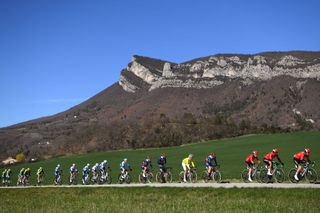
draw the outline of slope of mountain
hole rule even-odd
[[[118,82],[83,103],[57,115],[38,119],[0,129],[0,159],[4,158],[22,151],[29,153],[29,156],[50,157],[57,155],[123,148],[129,148],[176,145],[200,140],[258,132],[305,130],[312,129],[320,129],[320,114],[319,110],[320,102],[320,52],[309,52],[297,51],[293,52],[271,52],[252,55],[230,54],[222,54],[196,59],[181,64],[133,55],[131,62],[122,71]]]

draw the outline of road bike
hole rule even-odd
[[[166,172],[162,172],[164,171],[160,168],[160,170],[156,175],[156,181],[160,183],[171,183],[172,181],[171,167],[167,167],[166,170]]]
[[[297,183],[304,179],[308,180],[311,183],[315,183],[317,179],[317,173],[315,169],[313,168],[315,164],[315,162],[310,163],[308,162],[307,161],[303,167],[304,168],[303,171],[298,174],[299,181],[298,179],[297,181],[294,177],[297,170],[297,166],[296,166],[290,170],[288,175],[289,179],[292,183]]]
[[[252,181],[256,181],[255,180],[260,183],[261,181],[260,177],[261,167],[257,166],[253,166],[253,170],[251,176]],[[241,179],[246,183],[251,182],[247,179],[249,178],[248,175],[248,169],[244,169],[241,173]]]
[[[273,179],[274,178],[276,182],[281,183],[285,180],[285,173],[283,169],[282,170],[283,165],[278,162],[274,162],[273,160],[273,170],[271,174],[272,175],[268,175],[268,166],[267,166],[261,170],[260,174],[260,178],[261,182],[266,183],[273,182],[272,178]]]
[[[62,179],[61,174],[59,174],[55,177],[54,181],[54,185],[62,185]]]
[[[130,184],[132,180],[132,178],[129,172],[127,171],[126,170],[124,174],[120,173],[118,176],[118,183],[120,184],[125,183]]]
[[[220,167],[216,166],[214,169],[216,170],[210,174],[209,175],[208,170],[204,170],[202,173],[202,178],[205,183],[207,183],[211,181],[212,182],[217,182],[217,183],[221,182],[221,174],[219,170],[217,169]]]
[[[101,175],[100,174],[98,181],[99,179],[99,184],[105,184],[103,183],[111,184],[112,180],[111,176],[110,176],[109,172],[105,171],[103,171]]]
[[[71,173],[69,177],[69,185],[76,185],[77,183],[76,176],[76,172],[72,173]]]
[[[191,168],[187,171],[186,178],[187,182],[194,183],[197,181],[197,175],[196,170],[195,168]],[[180,182],[184,182],[184,171],[182,171],[179,173],[180,181]]]
[[[153,179],[153,173],[150,171],[149,171],[145,173],[145,176],[144,176],[142,171],[139,175],[139,182],[142,183],[151,183]]]

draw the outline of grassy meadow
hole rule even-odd
[[[240,177],[240,172],[245,168],[244,159],[252,150],[258,150],[260,159],[267,153],[271,151],[275,147],[279,148],[279,155],[285,164],[286,171],[293,167],[293,154],[307,147],[311,147],[311,160],[316,161],[316,169],[319,174],[320,154],[320,132],[298,132],[296,133],[256,135],[251,135],[233,138],[203,142],[195,144],[190,144],[176,147],[145,149],[90,153],[81,155],[66,156],[39,162],[26,164],[22,164],[12,167],[13,173],[13,183],[16,183],[18,171],[23,167],[30,167],[32,171],[31,184],[35,184],[35,172],[39,166],[44,167],[46,173],[45,180],[45,184],[53,184],[53,173],[55,166],[60,163],[64,172],[63,181],[66,184],[68,171],[72,163],[76,163],[81,174],[82,167],[87,163],[93,164],[107,159],[110,163],[112,170],[111,174],[113,179],[113,183],[115,183],[119,170],[119,165],[123,158],[128,158],[129,162],[133,168],[132,176],[134,181],[137,181],[141,163],[147,155],[153,156],[154,173],[158,172],[157,159],[161,153],[166,153],[168,162],[166,165],[173,168],[172,172],[174,176],[174,180],[178,180],[177,178],[178,174],[181,170],[181,160],[190,153],[193,153],[195,162],[198,169],[198,174],[204,169],[203,162],[206,156],[211,152],[216,152],[218,162],[221,166],[220,169],[223,180],[239,181]],[[80,184],[80,177],[78,181]]]
[[[158,212],[319,212],[320,206],[319,202],[320,190],[316,189],[223,189],[198,188],[196,189],[188,188],[152,188],[145,187],[141,188],[40,188],[18,189],[0,189],[0,202],[1,212],[22,212],[26,213],[30,212],[34,213],[39,212],[113,212],[131,212],[129,213]]]

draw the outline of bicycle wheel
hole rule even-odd
[[[181,183],[184,182],[184,171],[181,171],[179,174],[180,181]]]
[[[192,172],[189,177],[189,181],[193,183],[197,182],[197,173],[196,172]]]
[[[147,173],[147,180],[151,183],[153,180],[153,173],[151,172],[150,171],[148,175]]]
[[[125,182],[128,184],[130,184],[132,180],[132,178],[130,174],[127,174],[126,178],[125,176]]]
[[[276,180],[278,183],[282,183],[285,179],[285,174],[283,170],[281,169],[277,169],[274,174],[274,176]]]
[[[298,182],[294,177],[296,172],[296,168],[292,168],[289,172],[288,175],[289,181],[293,183],[297,183]]]
[[[124,178],[122,178],[122,174],[119,174],[118,177],[118,183],[121,184],[124,182]]]
[[[144,175],[141,173],[140,172],[138,179],[139,177],[139,182],[144,184],[145,182],[146,184],[146,178],[142,176]]]
[[[260,176],[261,170],[257,170],[253,178],[255,179],[253,180],[255,180],[259,183],[261,183],[262,182],[260,178]]]
[[[315,170],[312,168],[311,168],[307,171],[306,175],[306,179],[311,183],[312,183],[316,182],[317,178],[317,174]]]
[[[165,179],[165,182],[170,183],[172,182],[172,176],[171,172],[167,172],[167,173],[168,174],[164,175]]]
[[[209,182],[210,179],[207,171],[206,170],[202,172],[202,178],[205,183]]]
[[[221,182],[221,173],[219,171],[215,171],[217,172],[214,172],[213,177],[214,181],[218,183]]]
[[[112,180],[112,178],[109,174],[106,179],[107,184],[111,184]]]
[[[156,182],[163,183],[163,179],[164,179],[161,172],[158,172],[156,175]]]
[[[268,173],[268,169],[264,168],[266,169],[261,170],[260,175],[259,176],[262,183],[268,183],[270,181],[269,177],[267,173]]]
[[[248,170],[246,169],[244,169],[241,174],[241,179],[242,179],[244,183],[248,183],[249,182],[248,177]]]

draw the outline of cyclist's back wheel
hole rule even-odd
[[[131,183],[131,179],[132,179],[130,174],[127,174],[126,179],[125,177],[125,181],[128,185],[129,184]]]
[[[244,183],[248,183],[249,182],[248,177],[248,170],[246,169],[244,169],[241,174],[241,179],[242,179]]]
[[[205,183],[209,182],[210,178],[207,171],[206,170],[202,172],[202,178]]]
[[[171,172],[167,172],[166,176],[165,174],[165,179],[167,183],[172,183],[172,176]]]
[[[156,182],[161,183],[163,183],[164,179],[164,178],[161,172],[158,172],[156,175]]]
[[[123,177],[122,179],[122,174],[119,174],[118,177],[118,183],[121,184],[125,181]]]
[[[196,172],[192,172],[189,177],[189,182],[193,183],[197,182],[197,173]]]
[[[268,169],[264,168],[265,169],[261,170],[260,175],[259,174],[261,182],[263,183],[267,183],[271,180],[270,179],[267,173],[268,173]]]
[[[315,183],[317,179],[317,175],[316,171],[312,168],[311,168],[307,171],[306,175],[306,179],[311,183]]]
[[[289,181],[293,183],[296,183],[300,181],[297,181],[294,177],[296,172],[296,168],[292,168],[289,172],[288,175]]]
[[[274,174],[274,176],[277,182],[280,183],[284,182],[285,180],[285,174],[283,170],[281,169],[277,169]]]
[[[138,177],[140,183],[144,183],[142,184],[146,183],[146,179],[148,178],[144,177],[143,178],[143,174],[141,172]]]

